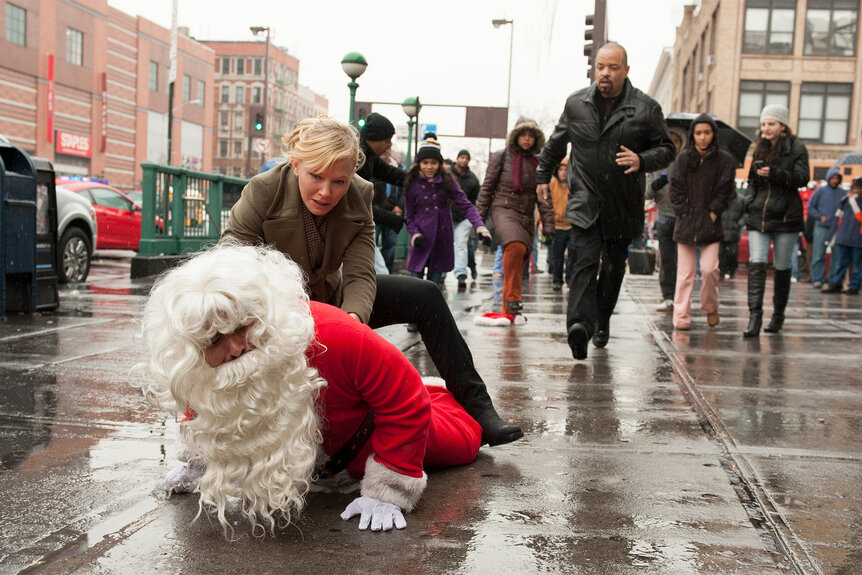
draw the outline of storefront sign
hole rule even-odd
[[[55,149],[58,154],[63,154],[88,158],[92,157],[92,151],[91,138],[88,136],[81,135],[68,132],[57,130],[56,135],[56,147]]]
[[[54,55],[49,53],[48,58],[47,98],[47,119],[46,123],[47,131],[47,142],[49,143],[53,142],[54,93]]]
[[[101,131],[100,152],[103,153],[106,151],[107,132],[107,74],[103,72],[101,75]]]

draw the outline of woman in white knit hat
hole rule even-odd
[[[798,235],[804,229],[803,206],[798,190],[809,182],[810,172],[807,148],[792,133],[789,127],[789,112],[785,106],[771,104],[764,107],[761,114],[761,128],[754,150],[745,202],[746,210],[746,226],[749,231],[749,245],[750,251],[748,285],[749,324],[743,337],[755,337],[759,335],[762,323],[764,294],[770,241],[773,247],[774,284],[773,302],[774,308],[772,319],[764,331],[775,334],[782,329],[791,284],[792,260]]]

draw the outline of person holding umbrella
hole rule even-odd
[[[792,263],[797,237],[804,228],[803,206],[798,190],[807,183],[810,173],[807,148],[793,135],[788,125],[789,113],[787,107],[771,104],[764,107],[761,114],[761,130],[755,144],[745,201],[746,211],[746,226],[749,231],[750,255],[748,286],[749,324],[743,335],[747,337],[757,337],[761,331],[767,263],[770,241],[773,246],[774,284],[773,302],[774,306],[773,316],[765,331],[775,334],[782,329],[791,285]]]

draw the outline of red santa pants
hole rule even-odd
[[[442,386],[426,386],[431,398],[431,418],[425,456],[423,463],[424,467],[443,467],[461,465],[472,462],[477,457],[481,443],[482,428],[456,401],[451,393]]]

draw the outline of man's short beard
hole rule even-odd
[[[314,369],[286,362],[255,349],[217,368],[204,365],[188,374],[191,379],[191,404],[197,412],[197,418],[184,424],[183,437],[195,458],[208,468],[199,483],[200,505],[215,511],[225,531],[231,530],[224,512],[229,497],[241,497],[243,511],[256,534],[275,530],[277,516],[279,527],[290,523],[291,511],[301,512],[310,483],[321,439],[315,401],[319,387],[324,384]]]

